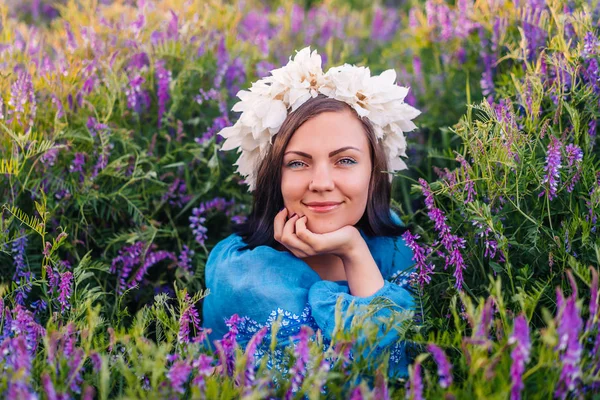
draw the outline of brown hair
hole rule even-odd
[[[246,222],[234,227],[234,231],[242,237],[247,245],[244,249],[252,249],[261,245],[275,246],[273,223],[275,216],[284,206],[281,190],[281,181],[284,152],[293,134],[302,124],[321,113],[351,111],[362,124],[369,142],[370,152],[373,167],[370,179],[367,206],[364,214],[355,226],[363,231],[367,236],[400,236],[406,229],[398,225],[392,220],[390,212],[391,186],[388,175],[382,172],[388,170],[387,159],[383,146],[376,138],[372,125],[367,118],[360,118],[356,112],[346,103],[321,95],[316,97],[308,100],[296,110],[288,115],[274,139],[271,148],[260,164],[257,171],[252,210]]]

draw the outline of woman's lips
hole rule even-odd
[[[342,203],[336,203],[338,204],[318,205],[306,205],[307,208],[312,211],[318,213],[324,213],[332,211],[340,207]]]

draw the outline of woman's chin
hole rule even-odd
[[[341,228],[342,226],[333,225],[331,224],[327,224],[317,223],[313,224],[309,221],[307,225],[308,230],[309,230],[314,233],[319,234],[324,234],[332,232],[337,230]]]

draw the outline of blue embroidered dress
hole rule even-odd
[[[412,309],[415,304],[408,285],[408,271],[412,264],[412,252],[401,237],[369,237],[360,231],[385,281],[384,286],[370,297],[359,297],[351,295],[347,281],[325,281],[301,259],[286,251],[280,251],[268,246],[259,246],[252,250],[238,250],[246,245],[240,236],[233,234],[216,245],[210,253],[206,266],[206,285],[210,292],[203,302],[203,326],[212,330],[209,336],[210,342],[221,339],[229,331],[224,321],[234,314],[243,318],[236,339],[244,348],[252,336],[263,326],[269,326],[268,334],[256,354],[258,361],[262,355],[269,352],[270,326],[279,316],[283,317],[278,334],[278,345],[281,349],[290,343],[289,338],[298,334],[302,325],[309,325],[314,331],[321,330],[326,343],[330,342],[335,324],[334,318],[337,299],[342,296],[342,312],[346,314],[349,304],[366,305],[379,296],[390,300],[402,309]],[[386,334],[380,331],[377,343],[381,347],[390,346],[390,376],[406,376],[408,363],[403,343],[398,340],[396,331],[392,330]],[[373,316],[377,318],[391,314],[389,309],[381,309]],[[273,364],[270,359],[268,364],[271,368]]]

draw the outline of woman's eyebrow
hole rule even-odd
[[[347,146],[333,151],[329,153],[329,157],[332,157],[339,153],[349,149],[353,149],[359,151],[359,152],[361,151],[357,148],[352,146]],[[312,159],[312,156],[306,153],[298,151],[289,151],[284,154],[284,156],[290,153],[294,153],[309,159]]]

